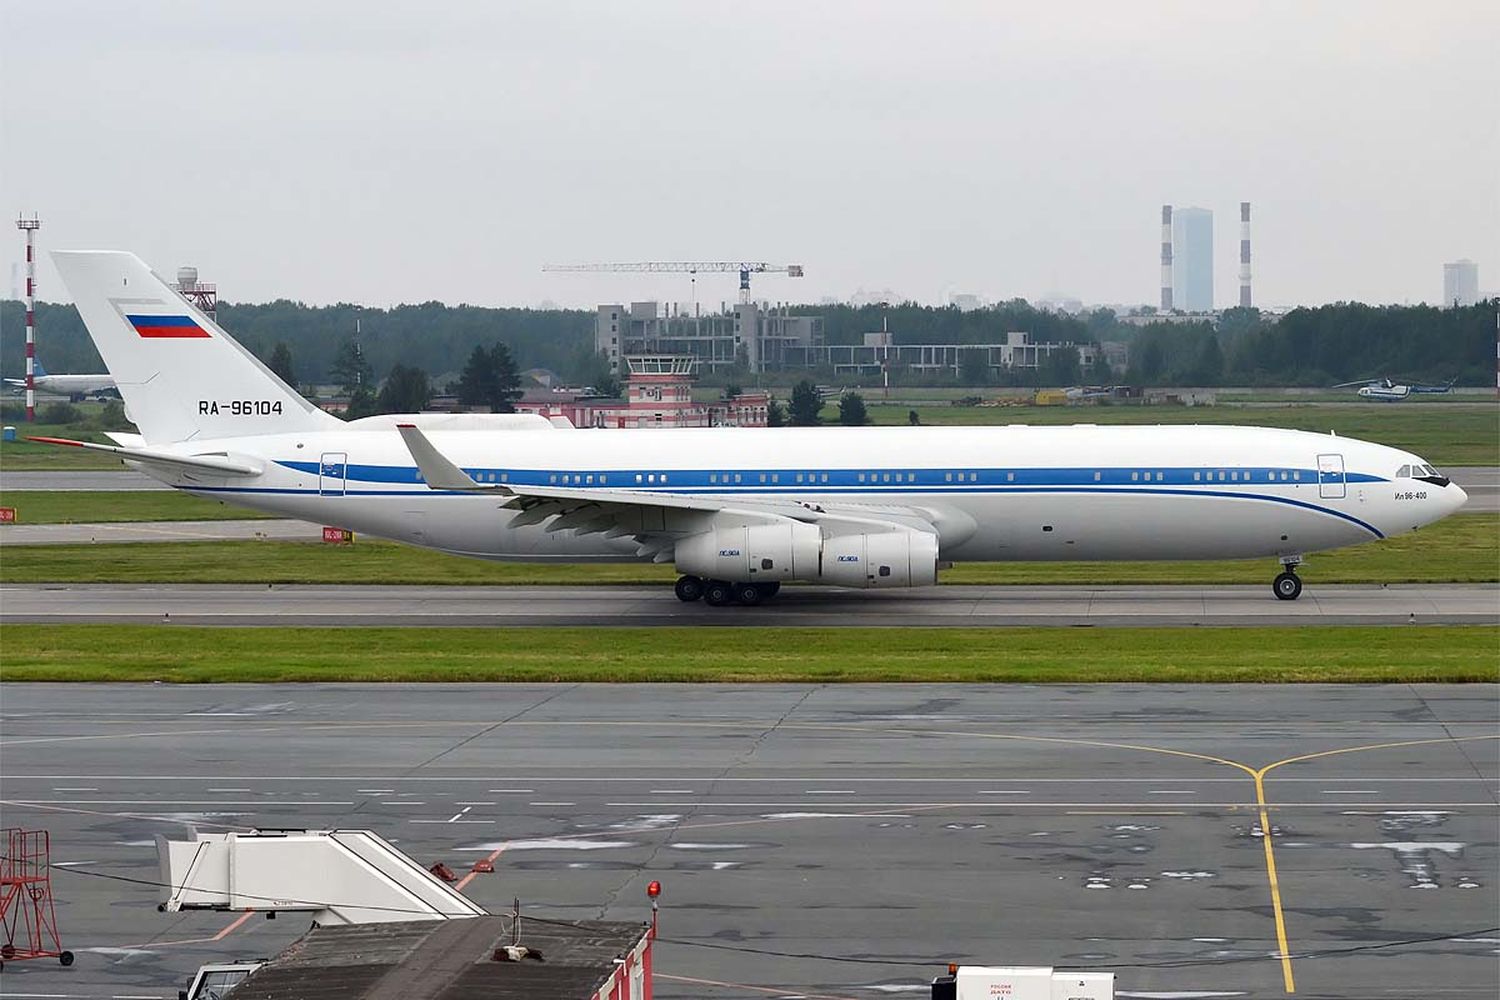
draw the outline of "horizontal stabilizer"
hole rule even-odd
[[[263,467],[218,456],[198,455],[185,456],[168,453],[148,448],[121,447],[53,437],[27,437],[30,441],[61,446],[76,447],[113,454],[125,460],[172,468],[214,472],[220,474],[250,476],[261,475]]]
[[[420,429],[409,423],[398,424],[397,429],[416,463],[423,479],[431,489],[453,491],[490,492],[510,493],[509,488],[498,484],[485,485],[479,483],[440,453]]]

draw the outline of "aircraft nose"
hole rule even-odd
[[[1451,482],[1444,488],[1445,500],[1448,506],[1446,513],[1454,513],[1463,507],[1467,501],[1468,497],[1466,492],[1456,484]]]

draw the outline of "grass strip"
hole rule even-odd
[[[11,491],[0,496],[0,506],[14,506],[17,512],[17,524],[52,524],[261,519],[271,515],[175,491]]]
[[[2,670],[5,681],[152,682],[189,683],[386,682],[943,682],[1092,683],[1098,682],[1279,683],[1493,682],[1500,678],[1500,626],[1187,628],[721,628],[673,627],[651,628],[237,628],[142,625],[6,625]]]
[[[501,563],[465,558],[379,540],[359,539],[351,546],[331,546],[316,542],[274,541],[193,542],[10,546],[0,549],[0,583],[218,583],[479,585],[666,584],[676,577],[671,565]],[[1417,532],[1309,557],[1301,571],[1306,583],[1478,583],[1500,581],[1500,514],[1459,514]],[[1274,559],[1208,562],[1155,562],[963,563],[939,575],[944,584],[1268,584],[1277,569]]]

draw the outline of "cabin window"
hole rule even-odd
[[[764,472],[759,475],[759,481],[763,484],[767,482],[767,476]]]
[[[864,483],[866,479],[865,473],[862,472],[857,474],[857,481],[860,483]]]
[[[668,480],[667,474],[663,473],[660,478],[660,480],[664,485]]]
[[[549,474],[549,483],[555,484],[557,481],[557,474]]]
[[[734,482],[739,484],[742,480],[742,476],[738,473],[734,475]]]
[[[1293,470],[1292,476],[1294,481],[1300,481],[1300,470]]]
[[[779,483],[779,474],[773,473],[771,476],[772,483]]]
[[[642,474],[637,473],[634,477],[635,483],[640,484],[643,480]]]
[[[802,483],[804,480],[803,474],[798,473],[795,479],[796,483]]]
[[[953,474],[950,472],[945,474],[945,482],[953,482]]]
[[[1164,473],[1158,472],[1156,475],[1156,481],[1160,482],[1164,481]]]
[[[1132,472],[1131,477],[1132,481],[1139,481],[1139,472]]]
[[[656,479],[656,474],[647,474],[647,479],[648,483],[655,483]]]
[[[1007,472],[1007,482],[1015,482],[1015,472]]]
[[[710,484],[717,484],[718,478],[717,474],[711,473],[709,477]]]
[[[883,473],[883,482],[889,483],[891,479],[890,473]]]
[[[1287,481],[1288,477],[1288,473],[1284,470],[1280,472],[1280,481]]]
[[[500,475],[500,483],[508,482],[508,473],[503,473],[503,471]]]
[[[601,474],[599,477],[599,481],[601,485],[607,483],[608,481],[607,475]]]
[[[1201,472],[1194,471],[1193,475],[1193,479],[1195,482],[1200,481],[1202,476]]]
[[[1226,480],[1226,473],[1221,470],[1218,474],[1218,479],[1221,483]]]
[[[1095,482],[1100,482],[1102,479],[1102,472],[1098,471],[1094,471],[1093,477]]]
[[[825,483],[829,482],[829,473],[821,473],[821,482]]]

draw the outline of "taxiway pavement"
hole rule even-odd
[[[1500,585],[1309,585],[1297,602],[1277,601],[1267,586],[946,586],[914,590],[858,592],[819,587],[790,586],[759,608],[679,603],[668,586],[290,586],[194,584],[38,584],[0,586],[0,622],[117,622],[255,626],[320,625],[463,626],[645,626],[702,624],[772,626],[888,626],[1099,625],[1493,624],[1500,620]]]
[[[4,996],[170,998],[199,962],[275,954],[307,925],[295,915],[159,914],[154,835],[187,838],[194,829],[371,828],[426,865],[442,860],[460,872],[488,857],[498,870],[466,881],[464,890],[493,911],[516,897],[533,916],[648,920],[646,882],[664,883],[655,970],[661,998],[919,996],[948,961],[1114,968],[1120,997],[1304,997],[1495,997],[1499,984],[1497,688],[1493,686],[516,685],[8,685],[0,712],[5,823],[51,830],[59,927],[79,963],[7,963]]]
[[[211,521],[161,521],[49,524],[10,524],[0,531],[0,546],[27,546],[60,544],[133,543],[201,541],[288,540],[308,541],[321,539],[321,526],[304,521],[283,519],[246,519]]]

